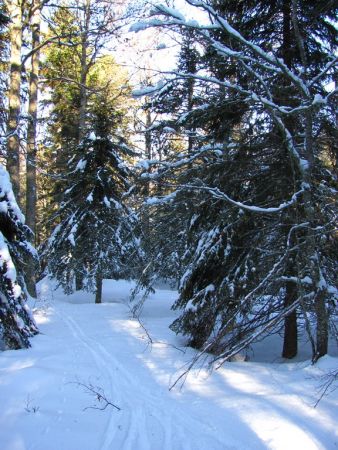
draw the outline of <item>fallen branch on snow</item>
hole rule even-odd
[[[314,407],[318,407],[317,406],[324,396],[328,395],[334,391],[338,388],[337,384],[334,383],[338,381],[338,370],[333,370],[321,376],[322,383],[319,387],[320,395],[315,404],[314,403]]]
[[[84,408],[84,411],[88,409],[95,409],[103,411],[104,410],[109,406],[111,406],[116,409],[120,411],[121,409],[120,407],[110,401],[107,397],[103,389],[104,388],[98,387],[100,386],[95,386],[91,383],[86,384],[86,383],[81,382],[77,381],[76,382],[72,382],[75,384],[83,388],[84,388],[85,392],[94,397],[100,405],[100,406],[93,405]]]

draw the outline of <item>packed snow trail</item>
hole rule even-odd
[[[183,345],[167,327],[175,315],[170,309],[176,294],[171,291],[159,290],[146,305],[141,317],[154,342],[150,346],[145,332],[137,321],[131,318],[127,303],[130,287],[126,282],[105,282],[102,305],[94,305],[92,295],[82,292],[67,297],[60,291],[52,291],[50,282],[44,281],[40,287],[42,301],[37,305],[36,316],[42,333],[32,340],[32,349],[0,353],[0,450],[215,450],[238,449],[336,449],[338,444],[336,422],[337,391],[324,398],[314,410],[319,376],[337,364],[337,358],[328,357],[315,369],[307,362],[275,364],[251,362],[231,363],[211,375],[203,369],[193,369],[182,389],[168,390],[186,363],[195,355],[192,349],[178,348]],[[84,386],[91,386],[122,410],[110,406],[100,411],[103,405]]]
[[[213,435],[213,428],[185,414],[182,408],[169,392],[167,388],[158,387],[155,383],[149,390],[149,374],[147,370],[143,370],[138,359],[133,352],[114,356],[114,340],[119,340],[118,349],[130,348],[131,343],[123,342],[125,336],[117,332],[114,337],[111,326],[104,330],[105,323],[99,324],[101,315],[92,314],[91,319],[98,322],[97,326],[106,338],[100,341],[94,326],[95,337],[91,337],[93,330],[93,324],[86,328],[88,322],[80,320],[81,314],[75,318],[70,316],[65,305],[58,312],[60,319],[64,321],[75,341],[86,349],[96,366],[97,373],[101,375],[109,386],[105,394],[121,407],[121,420],[114,409],[110,411],[110,416],[104,433],[101,438],[101,450],[107,450],[113,448],[120,448],[133,450],[138,448],[171,450],[175,448],[197,449],[207,448],[222,449],[225,445]],[[197,441],[193,432],[197,428],[205,431],[206,438],[199,435]],[[141,352],[145,351],[143,339],[140,346],[137,341],[136,347],[140,347]],[[191,443],[186,442],[184,436],[191,433]],[[130,321],[131,328],[135,327],[136,322]],[[104,308],[104,305],[95,307],[100,314],[99,308]],[[116,426],[117,418],[121,423]],[[122,365],[119,359],[123,359],[124,363]],[[130,340],[129,335],[126,340]]]

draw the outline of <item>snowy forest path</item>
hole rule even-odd
[[[81,313],[74,314],[73,307],[69,311],[69,305],[59,304],[57,311],[58,316],[65,324],[75,342],[75,347],[81,344],[93,360],[97,371],[105,382],[106,395],[112,402],[120,407],[122,411],[110,410],[104,433],[101,438],[100,450],[118,449],[131,450],[138,448],[158,450],[159,441],[163,450],[181,449],[188,450],[199,449],[203,450],[212,443],[212,449],[224,449],[224,444],[213,435],[214,429],[197,418],[187,415],[175,396],[168,391],[168,386],[162,387],[153,384],[150,372],[141,369],[135,372],[136,362],[132,356],[124,359],[126,364],[122,363],[109,344],[113,341],[121,342],[117,347],[127,349],[128,343],[121,344],[126,335],[106,327],[106,321],[102,321],[94,328],[101,333],[96,332],[93,338],[93,326],[86,327],[86,321],[81,320]],[[200,437],[194,442],[193,431],[197,427],[205,432],[206,436],[205,442]],[[135,321],[128,320],[129,324],[138,326]],[[102,314],[91,317],[100,320]],[[103,343],[110,332],[108,343]],[[143,349],[144,342],[141,340],[139,347]],[[133,355],[133,349],[130,349],[130,355]],[[189,440],[185,437],[190,434]],[[96,308],[105,307],[101,305]]]
[[[173,390],[169,388],[196,353],[193,349],[180,347],[185,342],[168,329],[176,314],[170,309],[176,292],[160,288],[145,304],[139,321],[132,318],[127,304],[131,283],[105,280],[102,305],[96,305],[92,294],[81,291],[67,296],[48,279],[40,285],[40,300],[32,307],[41,333],[32,340],[32,347],[26,350],[4,352],[0,354],[0,450],[241,450],[287,449],[328,450],[337,448],[336,408],[338,391],[322,399],[317,408],[313,408],[320,376],[336,366],[337,357],[327,357],[315,367],[309,362],[277,364],[253,362],[231,363],[211,374],[205,368],[195,367],[190,373],[182,389],[177,385]],[[96,394],[102,394],[111,404],[104,409],[105,404]]]

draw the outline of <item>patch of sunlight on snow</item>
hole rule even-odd
[[[286,367],[290,378],[286,379],[283,373],[275,373],[271,370],[268,370],[262,366],[259,374],[251,375],[247,373],[241,373],[237,370],[234,371],[223,369],[218,372],[219,376],[228,384],[240,393],[247,394],[254,396],[263,396],[267,399],[270,399],[272,403],[276,404],[287,413],[291,407],[292,412],[300,417],[307,417],[313,419],[323,427],[329,430],[330,428],[335,429],[335,425],[331,419],[323,410],[319,416],[310,401],[304,399],[308,393],[309,387],[295,380],[293,381],[297,386],[297,390],[292,389],[291,385],[290,372],[295,369],[291,367]],[[254,377],[266,376],[274,383],[264,384],[263,380],[259,381]],[[284,392],[279,388],[287,383],[291,392]]]
[[[28,360],[17,361],[12,364],[8,367],[6,368],[0,369],[1,372],[6,373],[10,373],[25,369],[31,367],[33,367],[35,363],[35,360],[31,359],[26,359]]]
[[[303,404],[298,400],[286,394],[285,398],[279,395],[276,401],[276,395],[271,398],[271,407],[269,404],[269,392],[264,397],[264,401],[267,405],[262,405],[259,398],[255,398],[256,395],[262,396],[266,388],[259,382],[249,375],[241,374],[236,371],[230,372],[226,378],[228,383],[236,390],[230,391],[234,396],[224,398],[224,390],[210,379],[205,381],[202,376],[207,376],[208,372],[203,373],[203,371],[195,376],[191,373],[188,377],[185,385],[188,389],[200,395],[216,402],[218,405],[226,410],[232,405],[236,405],[237,412],[241,419],[265,444],[270,449],[283,450],[289,448],[296,448],[310,450],[314,450],[325,449],[314,437],[299,426],[292,423],[292,417],[289,417],[289,411],[302,417],[302,415],[316,415],[307,405]],[[237,397],[243,392],[244,397]]]
[[[230,371],[224,370],[219,371],[219,375],[229,384],[243,393],[253,393],[256,395],[265,395],[273,392],[276,393],[276,392],[271,385],[265,385],[259,381],[249,374],[231,370]],[[249,368],[247,365],[246,369],[248,372]]]
[[[34,311],[34,318],[38,326],[39,325],[49,323],[50,321],[51,312],[47,312],[44,310],[36,310],[38,311]]]
[[[152,358],[159,359],[161,359],[161,364],[170,360],[170,363],[171,367],[175,366],[175,362],[172,359],[170,353],[171,347],[165,342],[160,342],[162,341],[156,342],[157,341],[150,342],[148,337],[146,334],[142,334],[144,335],[139,336],[145,343],[149,348]],[[180,362],[176,364],[180,365]]]
[[[156,342],[156,341],[152,343],[151,347],[153,355],[162,359],[166,359],[168,357],[169,353],[170,346],[165,342]]]
[[[236,368],[228,370],[223,368],[216,373],[220,376],[217,381],[211,376],[207,381],[206,379],[210,373],[204,370],[191,370],[185,383],[186,388],[199,395],[213,401],[226,410],[235,404],[240,417],[252,430],[270,449],[303,448],[309,450],[325,449],[306,429],[302,430],[301,423],[306,423],[305,417],[319,425],[329,434],[335,434],[335,425],[332,419],[323,411],[319,414],[310,404],[306,403],[299,392],[281,392],[278,385],[279,380],[275,378],[275,383],[268,385],[263,384],[263,380],[258,380],[259,376],[268,375],[270,379],[280,374],[266,373],[264,366],[261,373],[253,375],[242,373]],[[221,387],[225,381],[232,390]],[[223,396],[227,389],[231,395]]]
[[[205,397],[216,400],[224,398],[224,391],[220,389],[212,383],[210,379],[209,380],[210,374],[207,370],[191,370],[185,382],[185,386],[191,391]]]
[[[141,359],[143,363],[150,371],[154,379],[160,384],[164,386],[169,387],[169,386],[171,382],[170,375],[167,370],[163,369],[162,369],[152,361],[148,359],[141,356],[139,358]]]
[[[276,394],[276,391],[272,389],[272,386],[266,386],[253,377],[247,374],[239,372],[238,367],[237,370],[226,370],[222,369],[216,372],[220,377],[216,383],[213,381],[209,370],[203,369],[195,369],[190,371],[186,383],[188,388],[192,391],[204,396],[211,396],[217,399],[217,402],[222,406],[227,404],[227,402],[222,395],[223,391],[223,381],[232,388],[231,392],[236,392],[240,394],[251,394],[257,396],[273,394]]]
[[[269,449],[294,449],[319,450],[324,448],[312,435],[307,433],[307,432],[275,412],[273,415],[269,409],[265,412],[261,412],[254,407],[251,412],[242,412],[241,417],[263,442],[265,442]]]
[[[123,330],[127,332],[133,336],[134,337],[139,338],[141,337],[140,330],[140,325],[136,321],[128,319],[124,320],[119,320],[111,319],[113,320],[109,320],[109,324],[111,325],[113,329],[118,330]]]

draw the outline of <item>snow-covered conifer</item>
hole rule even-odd
[[[29,230],[24,224],[24,218],[18,206],[14,196],[8,173],[2,165],[0,165],[0,347],[5,348],[16,349],[29,347],[29,338],[38,332],[37,328],[30,311],[26,303],[25,272],[25,261],[27,261],[27,256],[37,258],[36,252],[30,244],[27,238]]]
[[[117,135],[118,114],[114,116],[113,110],[107,116],[103,98],[97,110],[91,112],[91,129],[84,138],[69,162],[68,171],[68,181],[63,200],[58,213],[60,221],[49,240],[45,253],[47,255],[49,271],[64,288],[66,292],[73,292],[75,278],[83,280],[83,288],[96,292],[96,302],[101,302],[102,279],[106,277],[116,279],[130,277],[131,268],[137,259],[138,249],[138,242],[135,236],[135,216],[124,200],[124,195],[130,187],[131,171],[127,163],[133,154],[124,140]],[[115,134],[110,133],[115,126]]]
[[[159,170],[150,177],[172,189],[160,202],[169,205],[173,214],[188,197],[191,224],[188,228],[186,250],[183,260],[186,270],[181,280],[180,296],[174,307],[183,311],[173,325],[175,331],[185,334],[193,345],[215,351],[222,361],[285,322],[285,357],[293,357],[297,349],[296,311],[303,316],[312,343],[314,361],[327,352],[329,315],[332,308],[337,279],[332,267],[337,257],[334,226],[335,208],[333,202],[335,179],[333,162],[323,157],[333,145],[332,134],[334,128],[333,93],[324,88],[333,79],[336,57],[333,52],[332,5],[321,4],[320,9],[304,1],[264,2],[190,2],[203,9],[210,19],[208,26],[189,21],[163,5],[157,6],[161,20],[150,19],[149,25],[194,30],[206,64],[194,73],[174,71],[178,86],[183,79],[194,80],[205,97],[204,104],[194,106],[188,116],[198,118],[194,123],[197,136],[201,136],[190,155],[181,152],[171,161],[149,162],[153,167],[157,164]],[[310,323],[315,316],[316,336],[312,335]],[[177,123],[190,123],[185,114]]]

